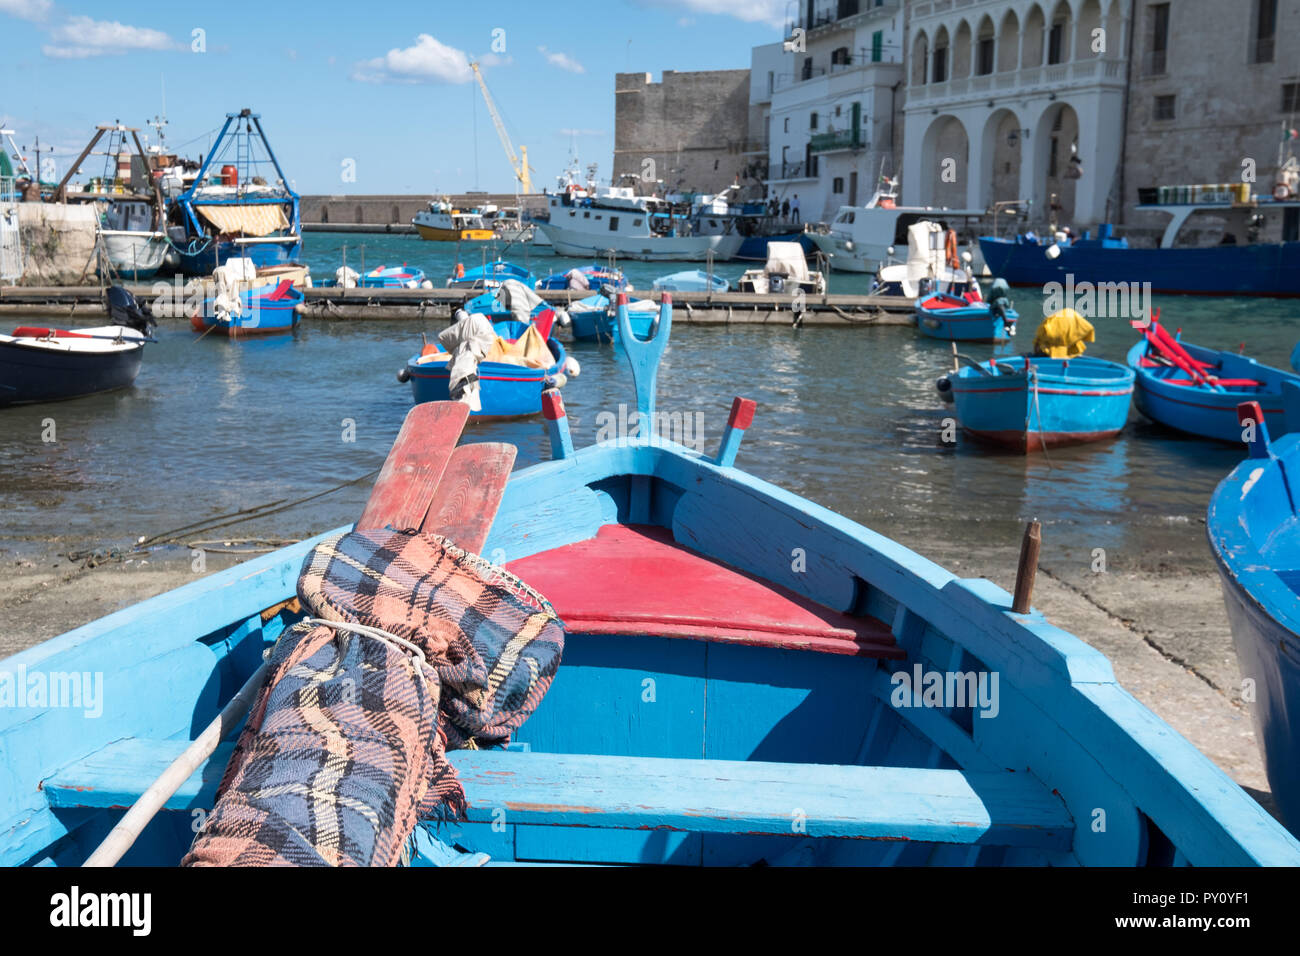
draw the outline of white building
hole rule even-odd
[[[900,0],[800,0],[798,18],[788,25],[786,42],[754,47],[751,59],[750,152],[766,155],[769,195],[783,201],[798,195],[802,221],[829,220],[841,205],[862,203],[871,197],[884,158],[886,174],[898,172],[892,160],[901,146],[893,118],[903,105],[904,16]]]
[[[1129,0],[915,0],[908,4],[908,54],[902,189],[904,203],[988,208],[995,200],[1032,200],[1031,217],[1039,222],[1049,220],[1054,197],[1058,222],[1084,228],[1106,220],[1124,140],[1124,101],[1128,66]]]

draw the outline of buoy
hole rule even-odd
[[[404,366],[396,373],[397,380],[401,383],[404,383],[408,382],[410,376],[408,367]]]
[[[938,379],[935,384],[936,389],[940,397],[944,402],[951,403],[954,399],[952,391],[952,384],[948,376],[943,376]]]
[[[455,275],[457,279],[464,277],[465,271],[463,263],[457,262],[455,269]]]
[[[420,288],[427,289],[431,289],[434,287],[431,280],[425,279],[420,284]]]
[[[580,374],[580,367],[577,359],[572,356],[567,356],[564,367],[564,371],[571,377],[578,377]]]
[[[1053,260],[1059,257],[1061,251],[1059,245],[1053,243],[1047,247],[1045,251],[1047,258]]]

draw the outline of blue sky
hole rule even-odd
[[[0,123],[16,130],[17,145],[52,144],[60,176],[98,124],[119,121],[152,134],[145,122],[166,106],[168,145],[197,158],[228,113],[247,106],[262,115],[264,128],[288,176],[302,193],[416,193],[512,189],[513,176],[466,62],[477,58],[516,147],[527,145],[536,187],[552,186],[574,143],[582,163],[597,162],[605,178],[613,165],[614,73],[748,68],[750,47],[777,40],[791,0],[607,0],[598,4],[530,2],[312,2],[227,0],[198,9],[173,2],[77,2],[61,0],[0,0]],[[355,182],[343,181],[343,160],[354,160]]]

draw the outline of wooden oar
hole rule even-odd
[[[420,529],[445,536],[462,549],[477,554],[481,553],[499,506],[517,454],[516,446],[504,443],[475,443],[457,447],[453,452]]]
[[[415,529],[422,525],[439,483],[468,417],[469,407],[459,402],[435,402],[416,405],[408,414],[379,475],[363,513],[356,526],[357,530],[379,529],[390,526],[400,530]]]

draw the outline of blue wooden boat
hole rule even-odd
[[[509,455],[491,472],[504,488],[474,531],[458,531],[467,494],[490,482],[456,447],[449,461],[419,417],[450,406],[416,405],[380,477],[380,485],[411,475],[408,485],[373,496],[357,528],[412,527],[445,533],[545,595],[565,626],[563,658],[545,696],[507,744],[448,752],[467,798],[463,820],[416,824],[409,843],[413,865],[552,863],[1211,866],[1300,865],[1300,844],[1208,759],[1118,685],[1106,657],[1033,611],[1013,613],[1010,595],[987,580],[960,578],[893,541],[734,466],[756,406],[738,398],[713,457],[689,450],[655,427],[673,421],[655,407],[655,374],[671,328],[671,304],[665,302],[654,341],[635,341],[625,309],[618,317],[636,388],[638,433],[575,450],[558,392],[545,401],[552,460],[510,474]],[[20,653],[0,664],[11,694],[51,675],[103,675],[93,701],[70,707],[25,699],[0,708],[0,864],[76,865],[84,862],[127,807],[161,807],[121,856],[123,864],[175,865],[195,840],[193,823],[211,812],[242,714],[257,693],[263,655],[304,613],[294,595],[305,555],[344,528],[195,581]],[[404,503],[396,517],[372,515],[376,497]],[[142,796],[159,777],[172,783]]]
[[[193,331],[206,333],[211,328],[232,337],[293,332],[300,320],[300,307],[304,301],[304,294],[295,288],[291,279],[281,280],[240,292],[241,312],[237,315],[218,309],[214,298],[205,299],[200,311],[190,318]]]
[[[571,333],[575,342],[597,341],[612,342],[618,340],[618,325],[616,317],[617,301],[624,301],[628,308],[630,325],[637,337],[648,338],[659,313],[658,306],[651,300],[634,297],[618,292],[615,303],[601,293],[571,303],[568,310],[571,322]]]
[[[259,115],[246,108],[238,113],[228,114],[216,140],[190,186],[169,207],[168,236],[172,244],[171,267],[186,275],[205,276],[231,258],[250,258],[259,268],[295,262],[301,254],[300,200],[274,154],[262,128]]]
[[[497,258],[496,261],[466,270],[462,264],[458,263],[453,274],[447,281],[447,288],[494,289],[500,286],[506,280],[513,279],[521,282],[529,288],[535,288],[537,281],[535,276],[526,268]]]
[[[1235,443],[1242,442],[1242,430],[1237,419],[1237,408],[1242,402],[1259,401],[1276,436],[1300,429],[1300,402],[1283,395],[1284,382],[1300,383],[1300,376],[1265,366],[1246,356],[1180,342],[1161,325],[1157,314],[1141,340],[1128,351],[1127,364],[1136,371],[1135,405],[1147,418],[1166,426],[1195,435]]]
[[[724,278],[697,269],[683,271],[659,277],[652,281],[652,290],[657,291],[682,292],[728,292],[731,284]]]
[[[501,362],[480,362],[478,366],[481,409],[471,414],[483,418],[519,417],[539,414],[542,410],[541,396],[544,388],[555,383],[563,371],[567,356],[562,344],[548,336],[545,341],[555,361],[548,368],[535,368]],[[446,355],[439,344],[429,346],[435,352],[412,356],[403,370],[406,377],[399,376],[399,380],[411,382],[415,404],[448,400],[450,396],[450,373],[445,360],[430,360],[430,354]],[[492,322],[497,334],[508,342],[514,342],[526,331],[528,325],[505,317]]]
[[[403,265],[399,267],[387,267],[381,266],[366,273],[358,278],[357,283],[358,287],[367,288],[416,288],[426,281],[425,273],[420,269]]]
[[[1085,356],[1062,359],[1027,356],[968,365],[950,377],[957,416],[963,430],[980,438],[1026,453],[1054,447],[1095,441],[1116,436],[1125,426],[1134,387],[1134,371],[1119,364]]]
[[[1251,427],[1250,455],[1221,482],[1211,499],[1207,515],[1207,532],[1219,572],[1242,678],[1252,681],[1255,695],[1251,708],[1270,786],[1283,818],[1293,834],[1300,835],[1300,681],[1300,497],[1300,435],[1292,434],[1271,442],[1267,416],[1256,401],[1240,405],[1238,413],[1243,428]],[[1300,386],[1288,382],[1283,390],[1300,393]]]
[[[580,272],[587,283],[587,288],[594,290],[610,287],[617,291],[627,288],[627,279],[621,271],[597,264],[593,264],[550,274],[536,283],[536,289],[547,291],[561,291],[569,289],[571,273]]]
[[[990,343],[1006,343],[1015,333],[1015,326],[1018,316],[1005,295],[1005,284],[1001,290],[995,280],[987,301],[982,300],[977,292],[959,296],[943,292],[935,292],[917,299],[915,306],[916,326],[923,335],[944,340]]]

